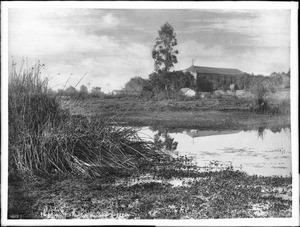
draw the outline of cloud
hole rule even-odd
[[[68,24],[64,23],[57,23],[57,18],[72,17],[76,15],[78,11],[73,12],[68,10],[64,13],[55,11],[48,11],[42,15],[39,11],[21,12],[14,11],[11,15],[9,34],[9,49],[10,55],[17,57],[28,57],[32,59],[39,59],[45,62],[48,75],[55,75],[60,72],[59,76],[49,82],[50,86],[60,85],[60,81],[66,81],[70,74],[73,73],[68,84],[74,86],[79,80],[82,75],[87,72],[87,76],[82,81],[82,83],[89,83],[102,87],[108,91],[108,89],[119,89],[133,76],[142,76],[146,77],[151,71],[153,64],[151,58],[151,49],[147,46],[141,43],[135,42],[125,42],[112,36],[104,35],[96,35],[93,33],[86,33],[81,30],[73,29],[74,20]],[[118,26],[121,20],[117,19],[112,13],[101,14],[98,21],[101,27],[114,27]],[[96,23],[89,24],[95,26]]]
[[[242,53],[234,58],[237,64],[246,72],[252,72],[257,74],[260,73],[265,75],[269,75],[273,72],[280,72],[284,71],[287,72],[290,66],[290,50],[284,47],[273,48],[273,47],[269,48],[265,48],[261,47],[263,48],[258,48]]]
[[[219,45],[211,46],[207,46],[194,40],[190,40],[178,45],[179,54],[177,57],[179,63],[175,65],[176,70],[180,70],[191,66],[193,59],[195,65],[202,66],[221,67],[236,68],[241,70],[245,72],[252,73],[269,75],[272,71],[287,71],[289,66],[290,58],[289,53],[289,49],[283,46],[277,47],[263,47],[250,49],[246,51],[237,52],[233,53],[229,51],[225,48]]]
[[[75,49],[72,56],[66,55],[60,56],[67,64],[57,64],[56,70],[62,74],[65,81],[71,72],[75,74],[69,82],[70,85],[74,85],[86,71],[88,73],[84,80],[81,80],[83,84],[91,83],[94,86],[101,86],[106,92],[121,88],[132,76],[141,76],[146,77],[150,73],[153,66],[150,56],[150,49],[142,44],[131,44],[129,45],[123,44],[107,37],[99,37],[99,39],[95,39],[90,46],[97,45],[100,47],[93,49],[86,48],[85,51],[93,51],[94,54],[88,54],[85,56],[80,56],[79,51]],[[52,72],[54,69],[51,65]],[[101,40],[100,44],[98,44],[100,39]]]
[[[177,70],[182,69],[189,67],[192,63],[192,59],[193,60],[195,65],[208,66],[215,66],[224,67],[227,65],[221,65],[225,63],[224,62],[216,61],[217,59],[221,58],[225,55],[225,51],[223,47],[219,45],[211,46],[210,47],[198,42],[195,40],[190,40],[178,45],[178,47],[179,53],[177,58],[179,63],[175,66]]]
[[[187,33],[192,32],[197,32],[201,31],[206,32],[213,32],[222,31],[225,35],[229,32],[234,33],[238,33],[248,37],[247,41],[249,46],[267,46],[272,47],[285,46],[289,46],[290,38],[290,10],[246,10],[248,11],[240,10],[236,10],[234,11],[230,11],[232,16],[227,18],[226,20],[216,17],[217,18],[205,19],[198,23],[194,24],[188,29]]]
[[[99,52],[105,49],[114,48],[117,44],[105,35],[99,37],[92,34],[87,35],[83,32],[73,28],[73,23],[67,24],[61,24],[49,19],[49,14],[45,13],[42,17],[39,11],[31,11],[24,13],[14,12],[13,16],[11,16],[9,31],[9,36],[10,50],[11,54],[37,56],[61,54],[67,52]],[[101,27],[102,26],[108,27],[115,26],[120,22],[110,13],[105,15],[98,21]],[[66,15],[71,14],[66,11]],[[59,18],[55,16],[55,20]]]
[[[119,25],[120,24],[120,20],[112,15],[112,13],[108,13],[108,14],[102,17],[102,21],[100,21],[104,24],[101,24],[107,27],[111,27],[112,26],[114,27]]]
[[[287,71],[290,64],[290,10],[236,10],[232,11],[224,10],[223,12],[219,11],[213,12],[215,17],[209,16],[201,19],[194,18],[189,25],[184,28],[182,34],[188,41],[179,46],[180,54],[178,58],[180,63],[178,68],[183,66],[182,62],[191,66],[192,57],[195,61],[195,64],[202,65],[224,67],[234,67],[242,70],[246,72],[269,74],[274,71]],[[221,14],[215,14],[215,12],[223,13]]]
[[[224,49],[219,45],[217,45],[210,47],[207,46],[202,43],[200,43],[195,40],[190,40],[178,45],[178,49],[180,53],[184,56],[188,56],[195,57],[200,56],[205,57],[213,55],[215,56],[219,56],[223,54],[224,53]]]
[[[290,12],[286,10],[271,10],[225,11],[207,11],[167,10],[161,11],[139,10],[69,9],[10,9],[9,14],[9,54],[18,57],[27,57],[32,60],[39,59],[46,64],[45,74],[51,76],[61,73],[49,82],[51,86],[64,83],[72,72],[73,74],[68,85],[75,85],[86,72],[86,76],[82,81],[83,85],[91,82],[91,86],[100,86],[106,91],[121,88],[132,76],[141,76],[145,78],[153,71],[153,60],[151,56],[151,50],[160,25],[166,21],[171,21],[177,34],[179,55],[175,69],[179,70],[189,67],[194,59],[196,65],[237,68],[243,71],[250,72],[270,73],[274,71],[280,71],[287,70],[289,66]]]

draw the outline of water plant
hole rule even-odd
[[[60,174],[76,174],[83,175],[87,177],[93,177],[102,175],[108,172],[124,172],[136,168],[137,162],[143,159],[147,160],[156,155],[149,143],[141,140],[134,129],[126,127],[121,127],[115,124],[112,119],[104,121],[97,117],[91,118],[78,115],[71,115],[69,111],[61,108],[60,103],[60,97],[49,92],[47,84],[47,78],[43,80],[41,74],[43,66],[39,61],[31,68],[25,68],[24,60],[17,71],[16,63],[12,61],[10,68],[9,83],[9,171],[11,176],[19,173],[23,176],[28,176]]]

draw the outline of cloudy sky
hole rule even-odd
[[[82,76],[87,73],[80,85],[100,86],[106,92],[122,88],[131,77],[138,76],[146,78],[154,69],[151,51],[161,25],[168,21],[174,28],[178,41],[178,62],[175,66],[175,70],[185,69],[191,65],[193,58],[195,65],[203,66],[236,68],[249,73],[259,73],[268,75],[274,71],[288,71],[290,64],[290,10],[279,10],[275,9],[263,10],[177,10],[173,9],[163,10],[137,9],[133,10],[83,9],[9,9],[9,55],[18,60],[25,56],[30,62],[38,59],[46,65],[44,75],[52,78],[49,83],[52,88],[57,89],[62,88],[68,78],[72,74],[67,86],[75,86]]]

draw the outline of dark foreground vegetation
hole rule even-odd
[[[243,110],[218,111],[213,109],[197,111],[203,105],[196,102],[185,104],[187,106],[196,105],[189,110],[181,111],[183,103],[167,103],[166,110],[154,111],[144,108],[139,112],[137,110],[143,102],[132,108],[132,115],[128,114],[128,105],[125,118],[114,117],[113,113],[121,111],[122,106],[116,108],[116,100],[107,100],[99,106],[99,99],[91,99],[87,102],[65,102],[61,97],[49,93],[46,81],[40,79],[40,64],[30,69],[17,70],[13,62],[11,69],[9,84],[9,178],[8,219],[69,218],[81,218],[184,219],[268,217],[291,217],[291,177],[266,177],[250,176],[231,167],[213,172],[209,170],[201,171],[186,158],[171,159],[154,143],[142,141],[137,135],[136,131],[123,125],[138,124],[143,122],[159,124],[166,121],[170,126],[174,124],[190,125],[222,129],[226,125],[230,127],[243,127],[239,124],[252,125],[261,116],[260,120],[269,115]],[[172,179],[180,179],[187,182],[176,187],[170,183]],[[274,115],[270,124],[280,124],[279,115]],[[282,118],[282,124],[288,124],[289,118]],[[149,181],[137,180],[147,175]],[[130,179],[137,179],[136,183],[130,184]],[[95,100],[91,108],[85,107]],[[85,109],[93,113],[80,112]],[[220,119],[217,124],[216,115]],[[133,116],[132,121],[127,116]],[[247,111],[246,116],[242,111]]]
[[[133,129],[121,127],[117,127],[108,120],[104,121],[100,118],[91,120],[83,116],[75,116],[70,114],[68,110],[63,110],[59,104],[59,97],[53,96],[48,94],[46,81],[40,80],[40,64],[29,70],[21,70],[18,74],[13,62],[9,84],[9,174],[13,175],[20,174],[27,177],[33,177],[37,175],[65,174],[82,175],[88,177],[94,177],[106,172],[106,168],[118,168],[129,169],[135,167],[137,160],[150,159],[158,153],[152,144],[141,141]]]
[[[250,176],[242,172],[227,169],[220,172],[206,172],[198,175],[193,181],[189,181],[184,185],[175,187],[166,180],[161,182],[154,181],[137,183],[132,185],[126,184],[126,179],[123,184],[114,184],[112,178],[89,180],[85,178],[74,178],[70,177],[59,180],[41,180],[29,183],[24,183],[20,181],[15,181],[10,184],[9,191],[9,212],[8,217],[13,219],[20,218],[28,219],[53,218],[61,219],[76,218],[99,218],[118,219],[122,218],[131,219],[191,219],[230,218],[291,217],[292,198],[291,189],[292,177],[266,177]],[[174,177],[188,174],[183,170],[172,173]]]

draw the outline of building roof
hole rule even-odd
[[[229,68],[221,68],[213,67],[195,66],[190,66],[189,68],[185,69],[185,71],[201,73],[216,74],[220,74],[235,75],[239,75],[243,74],[243,72],[237,69]]]

